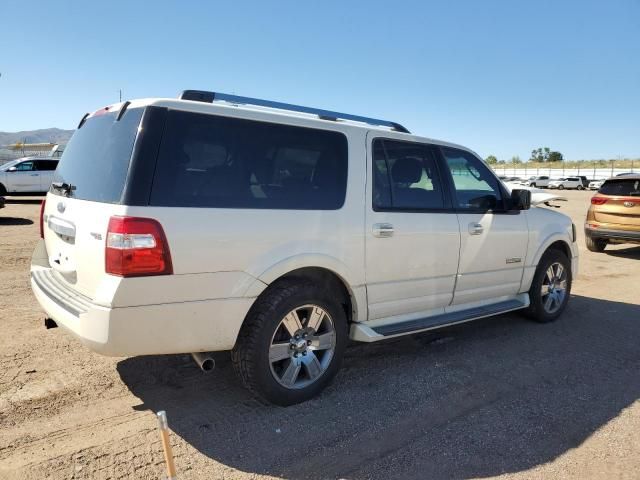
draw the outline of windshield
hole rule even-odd
[[[0,171],[5,171],[7,170],[18,163],[21,159],[16,159],[18,160],[13,160],[6,163],[0,166]]]
[[[125,184],[132,152],[143,110],[142,108],[133,108],[125,111],[121,119],[116,121],[117,112],[102,114],[89,118],[73,135],[65,149],[55,174],[53,182],[66,183],[74,188],[69,195],[75,198],[108,203],[119,203]],[[51,192],[60,195],[60,190],[52,187]]]
[[[640,196],[640,179],[617,179],[615,180],[607,180],[602,186],[598,192],[605,195],[622,196]]]

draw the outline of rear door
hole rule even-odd
[[[121,200],[127,178],[132,151],[144,109],[133,108],[125,111],[121,118],[117,120],[117,113],[103,109],[90,116],[73,135],[55,172],[53,180],[58,187],[53,187],[47,196],[44,214],[44,237],[50,265],[56,272],[58,280],[66,282],[75,290],[93,299],[100,298],[100,287],[110,280],[105,273],[105,237],[111,215],[121,215],[126,211]]]
[[[446,189],[443,184],[433,148],[427,144],[403,141],[392,138],[371,138],[371,131],[368,138],[368,178],[366,208],[366,274],[369,320],[402,315],[414,316],[441,312],[452,301],[460,246],[459,226]]]
[[[528,242],[528,229],[525,212],[507,210],[506,191],[500,187],[499,182],[482,161],[468,151],[449,147],[441,147],[441,151],[447,172],[447,177],[455,196],[454,201],[461,234],[460,260],[453,304],[457,305],[495,299],[499,297],[515,295],[520,288]]]
[[[40,192],[46,192],[49,190],[58,161],[54,160],[42,159],[35,162],[38,171],[40,175],[40,184],[38,190]]]
[[[615,178],[605,182],[597,193],[608,197],[605,203],[597,206],[594,210],[594,220],[602,223],[611,224],[613,230],[617,228],[635,230],[640,231],[640,178]]]

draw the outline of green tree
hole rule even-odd
[[[498,159],[493,155],[489,155],[485,160],[487,164],[493,165],[498,163]]]
[[[513,156],[511,159],[511,163],[516,164],[521,164],[523,163],[519,156]]]
[[[550,149],[549,147],[544,147],[544,148],[542,153],[543,161],[549,161]]]
[[[550,151],[547,160],[549,162],[559,162],[563,161],[563,156],[560,152],[554,151]]]

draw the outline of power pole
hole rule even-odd
[[[119,102],[122,102],[122,89],[119,89]]]

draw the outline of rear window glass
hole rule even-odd
[[[347,176],[347,139],[342,133],[170,110],[158,158],[150,201],[151,205],[164,206],[275,209],[327,210],[338,209],[344,204]]]
[[[54,175],[54,182],[64,182],[76,188],[70,194],[73,198],[109,203],[119,203],[126,179],[132,152],[143,110],[142,108],[126,110],[120,121],[115,121],[117,112],[108,113],[89,118],[80,129],[76,130],[65,149]],[[51,188],[53,194],[59,191]]]
[[[617,179],[613,180],[607,180],[599,190],[599,193],[607,195],[620,196],[640,196],[640,179]]]

